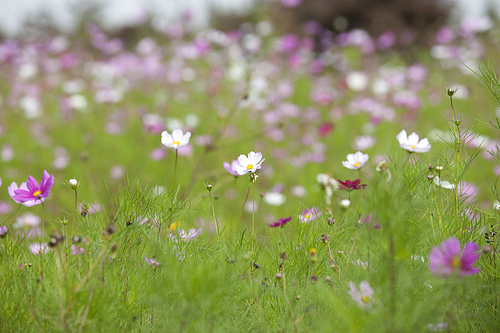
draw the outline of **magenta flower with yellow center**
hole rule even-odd
[[[434,247],[429,255],[429,268],[436,276],[449,277],[455,274],[461,277],[476,274],[481,270],[478,268],[473,266],[480,255],[477,244],[473,242],[468,242],[462,250],[460,241],[455,238],[451,238],[442,242],[439,247]]]
[[[18,187],[16,182],[13,182],[8,188],[9,194],[15,202],[19,203],[27,207],[30,207],[42,203],[49,194],[52,187],[54,183],[54,176],[49,174],[45,169],[40,184],[31,176],[28,176],[28,180],[24,182]]]

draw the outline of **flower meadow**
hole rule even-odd
[[[187,16],[167,27],[141,26],[131,38],[119,38],[93,23],[85,23],[75,37],[39,30],[35,36],[0,41],[0,183],[0,331],[9,332],[498,332],[499,263],[498,226],[500,158],[500,82],[498,76],[499,31],[469,22],[447,26],[438,32],[434,45],[425,49],[407,40],[407,52],[380,42],[361,30],[333,34],[308,21],[300,34],[281,34],[266,17],[230,32],[214,30],[191,31]]]

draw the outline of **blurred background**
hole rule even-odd
[[[10,37],[19,36],[28,24],[41,24],[55,27],[65,33],[74,32],[82,21],[90,16],[108,30],[112,30],[139,25],[150,19],[156,29],[161,30],[188,12],[192,19],[191,23],[193,28],[200,29],[213,25],[223,29],[235,28],[235,24],[255,15],[265,2],[275,5],[270,12],[282,29],[289,30],[297,26],[298,21],[317,20],[327,27],[337,30],[360,28],[376,32],[385,28],[400,28],[404,25],[423,28],[427,25],[442,24],[444,19],[449,17],[456,21],[466,19],[482,20],[498,17],[500,13],[500,0],[416,0],[412,1],[400,0],[216,0],[19,0],[15,1],[0,0],[0,31],[2,35]],[[385,21],[390,27],[383,27]]]

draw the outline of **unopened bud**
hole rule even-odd
[[[276,276],[275,277],[277,280],[282,279],[283,275],[282,277],[282,273],[278,273],[280,272],[276,273]]]
[[[428,180],[432,181],[434,179],[434,175],[428,175],[427,178]]]
[[[70,179],[68,182],[68,183],[72,189],[76,190],[79,184],[79,182],[75,179]]]
[[[443,171],[443,167],[441,166],[436,166],[435,168],[438,173],[441,173],[439,172]]]

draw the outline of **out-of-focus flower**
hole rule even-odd
[[[350,206],[350,200],[348,199],[344,199],[339,202],[339,203],[341,207],[341,208],[346,209]]]
[[[8,188],[9,194],[14,201],[23,205],[29,207],[42,203],[49,194],[52,187],[54,183],[54,176],[49,174],[45,169],[40,184],[31,176],[29,176],[27,182],[24,182],[18,187],[16,182],[13,182]]]
[[[293,196],[300,197],[304,197],[306,194],[306,190],[303,186],[299,185],[294,185],[296,186],[291,187],[290,191]]]
[[[176,129],[170,135],[167,131],[163,131],[161,135],[161,143],[166,146],[172,148],[177,149],[179,148],[187,145],[191,136],[191,135],[190,131],[184,134],[182,130],[180,129]]]
[[[360,190],[366,188],[367,185],[365,184],[360,184],[361,182],[360,178],[353,181],[347,180],[344,182],[342,182],[339,178],[338,181],[340,184],[340,190],[346,190],[350,191],[355,190]]]
[[[176,243],[180,241],[186,242],[197,238],[201,235],[202,231],[202,227],[198,229],[192,228],[187,231],[187,232],[183,229],[179,229],[178,228],[177,233],[171,235],[172,241]]]
[[[280,218],[278,221],[274,222],[273,223],[268,225],[270,227],[281,227],[288,223],[292,218],[292,216],[285,218]]]
[[[17,217],[16,219],[16,223],[14,223],[12,227],[15,229],[24,228],[30,228],[38,226],[41,222],[41,218],[38,216],[31,213],[27,213],[25,214]]]
[[[163,118],[157,114],[148,114],[142,117],[143,124],[143,127],[144,131],[153,134],[159,134],[164,130],[165,126],[164,121],[163,123]]]
[[[360,283],[359,290],[356,286],[351,280],[349,283],[350,291],[348,291],[352,298],[358,305],[362,309],[370,310],[373,306],[371,300],[372,296],[373,298],[374,291],[368,282],[364,280]]]
[[[161,262],[156,261],[156,258],[150,259],[146,257],[144,257],[145,261],[152,267],[157,268],[160,264],[161,266]]]
[[[286,196],[279,192],[274,191],[266,193],[263,197],[263,201],[269,205],[275,206],[279,206],[285,203],[286,199]]]
[[[369,154],[363,154],[363,153],[359,151],[355,153],[347,155],[347,161],[342,161],[342,165],[347,168],[350,169],[359,169],[367,162],[369,158]]]
[[[460,277],[477,274],[480,270],[479,268],[473,266],[480,255],[477,244],[473,242],[466,243],[462,251],[460,241],[455,238],[451,238],[442,242],[439,247],[433,247],[433,248],[429,256],[429,268],[436,276],[449,277],[457,273],[458,273]]]
[[[72,244],[71,247],[71,253],[74,255],[79,255],[84,253],[85,252],[83,248],[76,246]]]
[[[442,180],[438,177],[440,176],[434,176],[433,180],[436,185],[446,189],[455,189],[455,184],[450,183],[449,181]]]
[[[346,83],[349,88],[350,89],[354,91],[359,92],[363,90],[367,87],[368,83],[368,78],[365,73],[359,72],[352,72],[347,75],[346,79]]]
[[[321,124],[320,124],[318,128],[318,132],[320,136],[325,137],[327,136],[333,131],[334,127],[333,123],[329,122],[325,122]]]
[[[0,238],[4,238],[7,234],[8,233],[8,229],[7,226],[1,226],[0,229]]]
[[[424,153],[430,150],[431,146],[427,138],[419,140],[419,135],[414,132],[408,136],[406,131],[402,130],[396,137],[399,143],[400,147],[411,152]]]
[[[434,324],[429,324],[427,327],[429,331],[434,332],[444,331],[448,326],[448,323],[438,322],[440,323]]]
[[[339,183],[330,174],[326,173],[321,173],[316,176],[316,179],[318,183],[325,191],[325,200],[328,205],[331,204],[331,199],[334,190],[338,190],[339,188]]]
[[[259,169],[261,169],[261,165],[265,160],[260,152],[256,153],[252,151],[248,155],[248,157],[242,154],[238,157],[237,164],[234,165],[237,173],[240,175],[244,175],[250,172],[255,173]]]
[[[280,0],[281,4],[285,7],[289,8],[293,8],[298,6],[304,1],[302,0]]]
[[[312,207],[309,211],[309,209],[306,209],[299,214],[298,217],[301,223],[307,223],[316,220],[320,215],[321,217],[322,212],[319,211],[316,207]]]
[[[29,250],[35,255],[44,254],[50,252],[50,250],[51,250],[47,244],[43,243],[33,243],[29,245]]]
[[[233,160],[230,165],[228,162],[224,162],[223,165],[226,171],[230,173],[230,174],[235,176],[239,176],[238,172],[236,170],[236,165],[238,165],[239,164],[237,160]]]
[[[354,145],[355,149],[359,150],[361,151],[372,147],[375,143],[375,139],[373,136],[369,135],[364,135],[366,136],[359,136],[355,138],[355,142]]]
[[[477,195],[477,188],[474,184],[463,181],[460,181],[458,184],[457,189],[459,196],[461,200],[465,200],[468,203],[472,203],[475,199]]]

